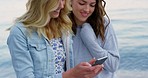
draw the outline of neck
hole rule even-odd
[[[81,21],[77,20],[79,19],[74,18],[75,22],[76,22],[77,26],[83,26],[81,25],[85,22]]]

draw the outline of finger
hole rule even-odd
[[[91,66],[91,64],[87,62],[81,62],[81,65],[84,66]]]
[[[90,65],[88,62],[81,62],[78,66],[78,68],[82,70],[84,72],[88,73],[89,72],[93,72],[91,71],[95,69],[92,69],[91,63]]]
[[[103,68],[102,65],[96,65],[95,68],[94,72],[96,73],[101,72]]]
[[[91,65],[95,63],[96,59],[91,59],[89,62]]]

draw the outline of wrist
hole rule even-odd
[[[74,73],[74,68],[72,68],[68,70],[67,71],[62,73],[62,78],[77,78],[75,74],[74,75],[75,71]]]

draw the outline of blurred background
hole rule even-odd
[[[114,28],[117,35],[118,40],[119,44],[119,48],[121,59],[119,69],[116,73],[117,73],[117,78],[148,78],[148,73],[147,75],[148,69],[148,4],[147,6],[148,0],[104,0],[107,2],[106,9],[107,12],[112,22]],[[14,71],[12,66],[11,59],[8,48],[6,42],[9,32],[5,30],[8,28],[12,25],[14,20],[18,17],[22,15],[25,11],[25,5],[28,0],[0,0],[0,78],[16,78],[15,75]]]

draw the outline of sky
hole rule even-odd
[[[0,0],[0,23],[4,23],[13,21],[15,18],[21,16],[25,11],[25,5],[28,0]],[[136,9],[140,7],[142,8],[146,8],[148,7],[147,2],[148,4],[148,0],[147,1],[146,3],[146,0],[104,0],[107,2],[106,9],[109,15],[111,15],[112,11],[122,9],[120,10],[131,9],[132,12],[132,9]]]

